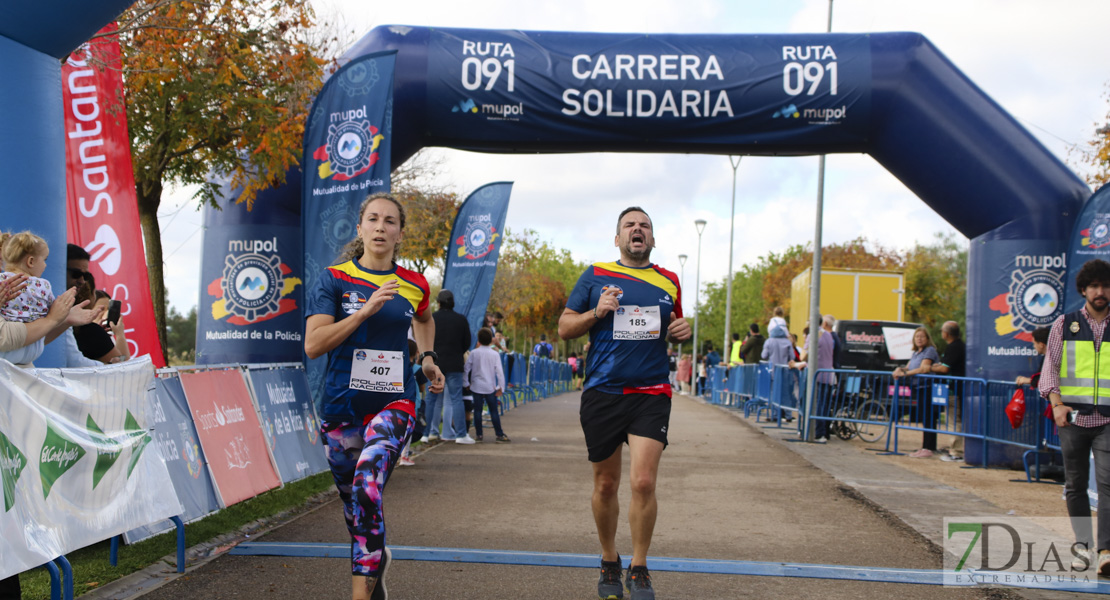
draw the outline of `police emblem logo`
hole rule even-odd
[[[1087,231],[1086,245],[1094,249],[1110,246],[1110,214],[1098,214],[1092,221]]]
[[[1027,272],[1013,271],[1008,297],[1014,329],[1030,332],[1039,327],[1050,325],[1058,314],[1063,290],[1061,274],[1045,269],[1039,269]]]
[[[367,296],[357,291],[348,291],[343,294],[341,302],[341,308],[348,314],[355,314],[369,298]]]
[[[1078,322],[1073,321],[1069,326],[1069,330],[1074,334],[1074,333],[1078,333],[1080,329],[1080,326]]]
[[[616,298],[619,300],[623,297],[623,289],[619,286],[615,284],[608,284],[602,287],[601,293],[604,294],[610,290],[616,290],[617,294]]]
[[[493,233],[490,221],[471,221],[467,226],[463,236],[463,240],[468,258],[476,259],[484,257],[492,251],[492,245]]]
[[[331,162],[330,168],[333,172],[343,174],[348,178],[352,177],[368,168],[372,164],[373,144],[371,136],[371,125],[369,121],[347,121],[342,123],[330,125],[328,131],[328,136],[326,145],[329,158]]]
[[[230,313],[241,317],[249,323],[279,311],[281,293],[284,286],[284,278],[280,268],[281,260],[277,255],[266,256],[255,252],[238,256],[228,255],[225,259],[225,265],[221,282],[225,309]]]

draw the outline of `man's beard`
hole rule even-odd
[[[652,248],[645,244],[643,250],[639,251],[634,251],[631,249],[632,243],[630,240],[626,245],[624,249],[625,254],[627,254],[629,258],[639,262],[649,260]]]

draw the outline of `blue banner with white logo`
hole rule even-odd
[[[476,342],[477,334],[486,313],[494,281],[503,238],[504,228],[512,186],[512,182],[499,182],[485,185],[474,191],[460,207],[455,219],[446,258],[443,289],[453,292],[455,303],[454,310],[466,316],[472,333],[472,347]]]
[[[235,203],[242,190],[232,190],[226,183],[219,189],[222,197],[219,209],[206,205],[204,209],[204,237],[201,260],[201,276],[197,319],[195,364],[299,362],[303,355],[303,322],[302,309],[304,296],[299,197],[301,173],[291,169],[283,186],[264,190],[258,194],[254,210],[248,210],[246,203]],[[298,193],[289,193],[292,186]]]
[[[1084,305],[1085,300],[1075,287],[1077,273],[1087,261],[1095,259],[1110,261],[1110,186],[1105,186],[1087,200],[1080,212],[1072,234],[1068,241],[1067,269],[1064,288],[1064,312],[1076,311]]]
[[[177,496],[185,511],[180,517],[184,522],[190,522],[220,509],[214,485],[185,396],[180,379],[174,376],[156,378],[154,390],[148,392],[147,416],[156,446],[165,462]],[[168,519],[132,530],[125,533],[125,540],[130,544],[171,529],[173,525]]]
[[[248,373],[259,413],[261,426],[284,484],[330,469],[320,439],[320,424],[316,416],[304,371],[296,367],[267,368],[251,367]]]
[[[434,29],[430,31],[427,54],[427,136],[432,140],[494,140],[527,145],[538,140],[563,142],[579,148],[584,138],[608,145],[625,144],[641,152],[647,143],[698,144],[707,151],[714,144],[779,144],[802,140],[810,146],[866,143],[871,129],[871,42],[866,34],[781,35],[777,36],[593,34],[456,29]]]
[[[390,190],[390,161],[392,97],[396,51],[386,51],[369,54],[356,58],[339,69],[328,79],[315,100],[305,128],[303,157],[302,230],[306,290],[310,293],[324,269],[334,264],[343,246],[355,238],[359,207],[368,194]],[[315,392],[322,389],[326,357],[306,362],[310,388]]]

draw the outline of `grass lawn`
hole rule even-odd
[[[302,507],[308,499],[320,493],[334,489],[334,483],[330,472],[323,472],[292,483],[212,514],[199,521],[186,525],[186,545],[190,547],[210,540],[220,535],[236,531],[249,523]],[[75,583],[74,592],[77,596],[151,565],[176,552],[176,530],[165,533],[133,545],[120,545],[118,565],[113,568],[109,563],[110,542],[106,541],[66,554],[73,567]],[[50,596],[50,575],[44,568],[38,568],[20,575],[23,600],[47,600]]]

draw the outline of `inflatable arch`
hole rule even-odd
[[[792,155],[863,152],[871,155],[961,233],[971,239],[966,324],[969,375],[1007,379],[1031,369],[1029,331],[1055,318],[1067,287],[1063,281],[1065,244],[1089,188],[919,33],[764,35],[651,35],[447,29],[383,25],[371,31],[346,54],[348,59],[383,50],[397,51],[392,116],[393,165],[401,163],[423,146],[441,146],[482,152],[686,152],[710,154]]]
[[[0,89],[0,188],[3,192],[4,215],[0,222],[0,229],[17,230],[29,229],[42,235],[52,249],[45,276],[58,287],[65,283],[66,211],[65,141],[61,73],[62,60],[104,26],[117,18],[134,0],[48,0],[44,2],[5,2],[0,8],[0,81],[4,82]],[[36,363],[40,366],[57,366],[61,364],[61,353],[49,345],[46,352]]]

